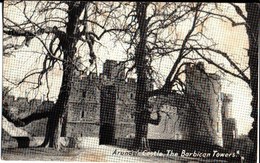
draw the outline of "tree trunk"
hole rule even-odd
[[[55,148],[55,149],[60,150],[61,145],[60,140],[62,125],[62,118],[59,117],[56,122],[57,123],[55,128],[54,129],[55,132],[54,133],[53,140],[50,142],[54,142],[50,144]]]
[[[59,95],[52,114],[49,118],[50,118],[50,122],[52,122],[52,124],[50,123],[48,128],[46,128],[46,135],[49,136],[45,139],[49,139],[49,147],[53,147],[58,150],[59,150],[60,146],[60,142],[59,142],[61,134],[62,127],[62,123],[65,118],[66,114],[65,110],[67,107],[67,105],[71,89],[73,73],[75,68],[73,61],[77,50],[76,45],[78,41],[78,25],[79,18],[85,6],[86,2],[74,3],[76,2],[72,2],[69,4],[68,15],[68,20],[66,32],[66,37],[60,40],[61,46],[63,50],[64,55],[63,62],[63,75],[62,82]]]
[[[136,7],[136,15],[138,23],[138,29],[140,33],[139,35],[140,39],[136,48],[135,53],[135,59],[137,78],[136,100],[136,113],[135,118],[136,130],[134,142],[133,147],[134,149],[145,150],[149,150],[149,144],[147,140],[148,126],[148,121],[150,117],[150,113],[147,109],[146,105],[148,104],[147,85],[147,58],[146,60],[147,54],[146,46],[147,40],[147,30],[148,22],[146,18],[146,13],[149,3],[145,2],[137,2]]]
[[[61,133],[62,124],[65,114],[65,110],[67,107],[68,100],[70,95],[73,73],[75,66],[73,62],[77,50],[76,45],[79,39],[79,32],[80,32],[78,24],[79,18],[81,14],[85,7],[86,2],[74,2],[72,1],[67,3],[68,6],[66,28],[66,32],[62,33],[63,32],[54,33],[59,39],[59,43],[61,47],[63,55],[63,73],[61,85],[60,90],[57,101],[52,108],[50,112],[47,112],[42,115],[37,113],[27,117],[21,120],[19,119],[15,119],[8,115],[8,112],[4,111],[4,115],[8,116],[8,120],[12,121],[16,124],[22,126],[26,125],[34,120],[40,119],[44,117],[48,117],[48,120],[46,128],[45,140],[41,146],[46,146],[53,147],[57,149],[60,149],[59,140]]]
[[[137,69],[137,80],[136,99],[136,114],[135,118],[136,130],[136,134],[134,143],[134,147],[140,150],[149,150],[149,146],[147,141],[148,123],[148,117],[150,117],[150,115],[148,111],[146,105],[148,104],[147,89],[146,91],[147,83],[147,78],[145,70],[145,60],[144,51],[140,47],[137,51],[137,53],[139,53],[138,61],[136,61]]]
[[[43,144],[44,146],[48,141],[49,143],[49,147],[53,147],[58,150],[59,150],[60,146],[59,144],[60,144],[59,140],[61,135],[62,122],[65,114],[65,110],[67,107],[67,105],[71,89],[73,73],[74,69],[74,65],[68,61],[72,61],[74,56],[74,51],[69,51],[69,48],[66,52],[65,50],[64,60],[69,62],[64,62],[63,65],[63,74],[62,83],[60,89],[60,91],[57,102],[55,103],[54,108],[52,113],[49,117],[48,122],[46,129],[46,136],[45,140]],[[72,46],[67,46],[70,47]]]
[[[134,149],[143,151],[146,150],[150,150],[149,143],[147,138],[148,130],[148,123],[146,119],[142,113],[144,113],[144,111],[142,111],[142,112],[138,114],[137,112],[135,119],[136,127],[136,132],[133,146],[134,148]]]
[[[38,147],[47,147],[49,143],[50,138],[51,134],[50,136],[51,130],[51,129],[53,122],[52,123],[53,120],[54,119],[49,117],[47,122],[45,136],[44,142]]]
[[[259,17],[260,17],[259,4],[255,3],[248,3],[246,4],[247,16],[247,20],[246,18],[247,26],[247,32],[249,40],[249,47],[248,54],[249,58],[250,76],[250,86],[252,93],[252,99],[251,104],[252,108],[251,117],[255,119],[252,125],[253,128],[251,129],[249,133],[249,137],[254,143],[254,149],[251,156],[251,162],[256,162],[257,158],[257,128],[258,122],[257,118],[258,112],[258,106],[257,108],[258,102],[258,43],[257,45],[258,40],[259,22],[260,24]]]
[[[149,145],[147,140],[148,126],[148,119],[150,116],[149,112],[147,109],[146,105],[148,104],[148,100],[146,92],[147,92],[146,89],[147,84],[146,83],[147,79],[146,78],[146,74],[144,70],[143,72],[143,67],[142,63],[144,64],[144,62],[140,63],[139,62],[139,66],[140,66],[137,71],[138,76],[137,79],[136,101],[136,113],[135,118],[136,130],[136,134],[134,142],[134,147],[135,149],[144,150],[149,150]],[[140,58],[139,58],[140,60],[142,59]]]

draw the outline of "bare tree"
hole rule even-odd
[[[256,153],[257,149],[257,126],[258,122],[257,119],[258,111],[257,107],[258,103],[258,85],[257,87],[258,79],[258,45],[259,25],[260,7],[259,3],[247,3],[243,6],[246,8],[241,7],[241,6],[234,3],[231,3],[228,5],[233,6],[237,14],[243,20],[240,22],[236,22],[233,18],[229,17],[224,13],[220,12],[220,13],[211,12],[207,12],[210,14],[215,16],[214,17],[229,21],[233,27],[240,26],[245,26],[248,37],[249,46],[248,49],[248,54],[249,60],[248,65],[250,69],[250,79],[242,78],[249,86],[251,89],[252,93],[251,93],[253,98],[252,99],[251,103],[252,109],[251,116],[254,120],[253,125],[252,123],[252,128],[249,133],[249,137],[254,143],[254,150],[251,155],[251,158],[246,158],[253,162],[256,162],[257,157]],[[247,16],[245,12],[245,10],[247,12]]]
[[[61,68],[63,73],[58,98],[52,109],[38,111],[26,117],[13,119],[7,117],[11,114],[2,114],[9,120],[18,126],[24,126],[35,120],[48,117],[45,139],[42,145],[52,147],[59,149],[60,147],[59,138],[61,134],[61,130],[65,115],[72,84],[72,78],[76,70],[82,73],[86,72],[87,68],[80,68],[81,65],[86,65],[86,63],[78,62],[79,55],[82,54],[81,49],[83,47],[88,48],[89,66],[94,65],[96,68],[96,56],[94,52],[94,44],[99,42],[104,35],[109,32],[118,31],[112,27],[113,22],[111,20],[114,16],[113,11],[118,9],[121,5],[120,3],[90,2],[58,1],[33,1],[13,1],[4,3],[4,9],[7,10],[8,8],[15,7],[19,13],[23,15],[24,20],[14,20],[12,17],[4,16],[4,53],[6,57],[24,46],[31,46],[32,40],[36,40],[39,46],[44,48],[41,53],[44,57],[42,64],[42,68],[39,70],[34,70],[27,73],[24,78],[17,82],[8,81],[18,86],[30,80],[31,78],[36,76],[38,78],[35,89],[39,88],[42,84],[42,80],[46,80],[48,89],[48,73],[54,69],[58,64]],[[12,41],[12,39],[23,40],[17,43]]]
[[[251,117],[255,119],[254,120],[252,126],[253,127],[250,131],[249,133],[249,137],[254,143],[254,149],[251,155],[250,161],[255,162],[257,161],[257,127],[258,121],[257,117],[258,113],[258,106],[257,108],[258,102],[258,57],[259,51],[258,50],[259,44],[259,30],[260,4],[258,3],[246,3],[245,6],[247,12],[247,16],[245,16],[245,14],[242,9],[238,5],[231,3],[231,4],[235,9],[237,13],[245,22],[243,25],[246,27],[249,43],[249,47],[248,51],[250,72],[250,81],[248,84],[250,87],[252,91],[252,97],[253,97],[251,102],[252,108]]]
[[[130,45],[126,50],[128,57],[125,62],[131,64],[127,72],[136,70],[137,78],[136,103],[136,113],[135,117],[136,129],[134,148],[143,149],[149,148],[147,137],[147,131],[148,123],[159,124],[160,118],[156,121],[150,121],[150,113],[148,109],[149,104],[148,99],[151,97],[173,94],[179,89],[180,92],[185,93],[185,84],[180,76],[185,72],[183,69],[188,62],[196,63],[198,61],[205,61],[223,73],[240,79],[248,83],[250,82],[243,69],[231,58],[229,54],[220,50],[215,48],[217,44],[210,37],[205,35],[204,30],[205,26],[205,22],[216,17],[216,8],[214,4],[194,3],[178,3],[168,2],[164,3],[152,2],[138,2],[130,4],[129,14],[124,15],[125,22],[119,26],[127,26],[130,30],[119,36],[119,40]],[[167,57],[173,60],[173,64],[164,82],[159,84],[155,90],[149,89],[149,84],[159,78],[160,73],[154,68],[154,61]],[[233,69],[231,70],[220,65],[211,55],[216,55],[229,63]],[[185,22],[188,29],[180,29]],[[237,23],[231,19],[235,25],[241,23]]]
[[[54,107],[45,117],[49,118],[47,127],[46,138],[43,145],[55,146],[58,149],[58,139],[64,114],[71,88],[71,80],[74,70],[79,70],[76,61],[76,55],[79,48],[78,43],[86,44],[89,50],[90,64],[95,64],[96,57],[93,48],[94,43],[97,43],[105,33],[111,33],[115,34],[118,41],[128,44],[130,46],[126,49],[127,55],[126,63],[131,63],[127,73],[136,70],[137,78],[136,103],[136,110],[135,121],[136,125],[135,148],[139,148],[144,149],[148,147],[147,140],[147,131],[148,123],[159,124],[160,118],[153,120],[150,118],[149,105],[148,101],[150,97],[173,94],[177,91],[185,93],[185,84],[180,76],[184,73],[183,69],[188,61],[194,63],[199,60],[203,60],[224,73],[240,79],[249,84],[250,80],[246,75],[244,70],[227,53],[215,48],[217,43],[204,33],[205,22],[210,19],[216,18],[227,19],[231,21],[233,25],[240,25],[244,23],[238,23],[227,17],[216,13],[215,4],[193,3],[179,3],[167,2],[163,3],[153,2],[124,2],[120,3],[82,2],[35,2],[35,11],[27,15],[26,6],[29,2],[18,1],[6,3],[8,5],[18,5],[26,19],[23,23],[17,23],[8,18],[4,18],[4,32],[7,37],[20,37],[24,40],[21,45],[5,44],[6,54],[10,54],[8,50],[18,48],[22,46],[29,46],[32,39],[38,39],[44,48],[44,54],[46,57],[43,63],[43,69],[38,72],[30,72],[22,81],[16,84],[24,83],[26,79],[33,75],[39,75],[38,85],[40,85],[44,75],[53,69],[55,64],[62,63],[63,74],[62,83],[58,99]],[[158,71],[154,66],[155,61],[163,58],[168,58],[173,60],[173,64],[168,74],[165,79],[164,83],[160,83],[160,75]],[[44,114],[33,114],[15,123],[22,126],[38,118],[42,118]],[[216,55],[222,58],[229,63],[233,69],[231,70],[221,66],[211,55]],[[63,17],[49,16],[48,12],[59,10],[65,15]],[[153,85],[157,79],[158,84],[157,89],[153,90],[148,86],[152,81]],[[45,19],[41,22],[36,22],[35,16],[41,14]],[[181,24],[185,24],[188,28],[180,30]],[[89,28],[89,24],[93,24],[94,28]]]

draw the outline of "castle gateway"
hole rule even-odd
[[[103,73],[99,75],[95,73],[87,75],[74,74],[72,89],[68,105],[67,120],[64,137],[99,137],[101,144],[113,144],[114,140],[118,140],[124,138],[133,138],[135,134],[135,125],[134,121],[135,105],[136,79],[130,78],[125,79],[125,66],[119,62],[111,60],[106,60],[103,69]],[[226,118],[223,114],[223,110],[227,110],[227,100],[221,100],[221,88],[219,75],[211,74],[206,74],[199,70],[205,68],[201,62],[196,65],[190,65],[186,66],[186,77],[187,91],[190,97],[184,97],[184,95],[178,94],[154,98],[150,101],[155,103],[155,106],[160,107],[162,119],[159,126],[149,125],[148,134],[148,138],[153,139],[182,140],[186,140],[204,142],[208,144],[223,146],[223,136],[225,132],[222,128],[222,119]],[[189,105],[191,100],[195,101],[196,106]],[[153,89],[153,84],[147,86],[149,90]],[[199,97],[203,99],[202,101],[196,101],[198,99],[193,97]]]

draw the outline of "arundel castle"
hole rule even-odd
[[[177,94],[154,98],[151,100],[160,111],[162,118],[159,125],[149,125],[148,132],[148,139],[154,139],[180,140],[203,141],[209,144],[230,147],[233,139],[237,137],[236,123],[235,119],[231,116],[232,109],[231,105],[232,99],[232,95],[221,93],[220,77],[214,74],[206,73],[204,67],[203,63],[199,62],[195,65],[189,65],[185,67],[186,77],[186,90],[191,97],[186,97],[182,94]],[[133,138],[135,134],[135,125],[134,121],[135,105],[136,79],[132,78],[125,79],[125,67],[119,62],[112,60],[106,60],[103,66],[103,73],[99,74],[93,73],[81,75],[75,72],[71,93],[67,110],[66,124],[63,128],[65,137],[100,137],[104,136],[120,141],[120,139],[129,138]],[[12,96],[8,96],[8,103],[12,106],[19,108],[19,112],[23,112],[29,108],[33,108],[42,104],[41,100],[34,99],[29,102],[27,98],[20,97],[16,99]],[[23,128],[34,136],[44,136],[46,120],[38,120]],[[204,101],[194,101],[195,106],[189,105],[189,101],[197,99],[192,97],[200,97]],[[148,84],[148,89],[153,89],[153,84]],[[50,106],[54,103],[43,101]]]

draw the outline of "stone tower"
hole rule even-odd
[[[155,101],[156,104],[162,104],[162,106],[156,106],[165,112],[167,112],[167,117],[165,113],[161,113],[162,119],[159,125],[157,126],[150,125],[148,135],[149,138],[154,139],[161,139],[182,140],[191,141],[208,144],[215,145],[223,146],[222,131],[222,117],[221,110],[222,102],[220,99],[220,93],[221,87],[220,83],[220,79],[219,75],[206,73],[203,63],[200,62],[194,65],[190,64],[186,66],[186,94],[180,94],[176,93],[172,95],[162,96],[156,98]]]
[[[101,96],[102,90],[105,88],[109,90],[110,86],[114,88],[116,93],[112,95],[115,100],[115,106],[110,108],[115,109],[115,116],[113,117],[115,121],[112,125],[114,129],[113,138],[128,137],[134,133],[135,126],[134,121],[135,101],[136,83],[135,79],[129,79],[125,80],[125,68],[123,63],[112,60],[106,60],[103,66],[103,74],[90,73],[87,75],[80,76],[76,75],[73,78],[73,83],[70,97],[69,97],[66,130],[64,135],[68,137],[96,137],[100,136],[100,129],[104,129],[104,126],[101,126],[102,117],[100,113],[108,110],[100,107],[102,103]]]
[[[232,106],[231,104],[233,100],[232,95],[230,94],[221,93],[222,109],[222,118],[231,118],[232,116]]]
[[[232,107],[231,103],[233,99],[231,94],[227,94],[223,93],[221,94],[222,108],[222,115],[223,133],[223,147],[229,149],[231,149],[232,148],[234,139],[237,138],[237,134],[236,121],[233,117],[232,119]]]
[[[221,89],[220,78],[218,75],[214,74],[206,73],[203,62],[199,62],[195,65],[191,65],[186,66],[186,89],[188,96],[191,96],[190,100],[194,99],[195,106],[190,106],[187,112],[186,123],[191,123],[194,125],[189,127],[190,131],[187,134],[187,139],[195,141],[204,141],[209,144],[220,145],[218,146],[223,146],[222,131],[222,121],[221,106],[220,93]]]
[[[124,62],[120,62],[118,63],[117,61],[113,60],[106,60],[106,61],[103,65],[103,74],[107,76],[108,79],[124,79],[125,75],[125,67],[123,63]]]

